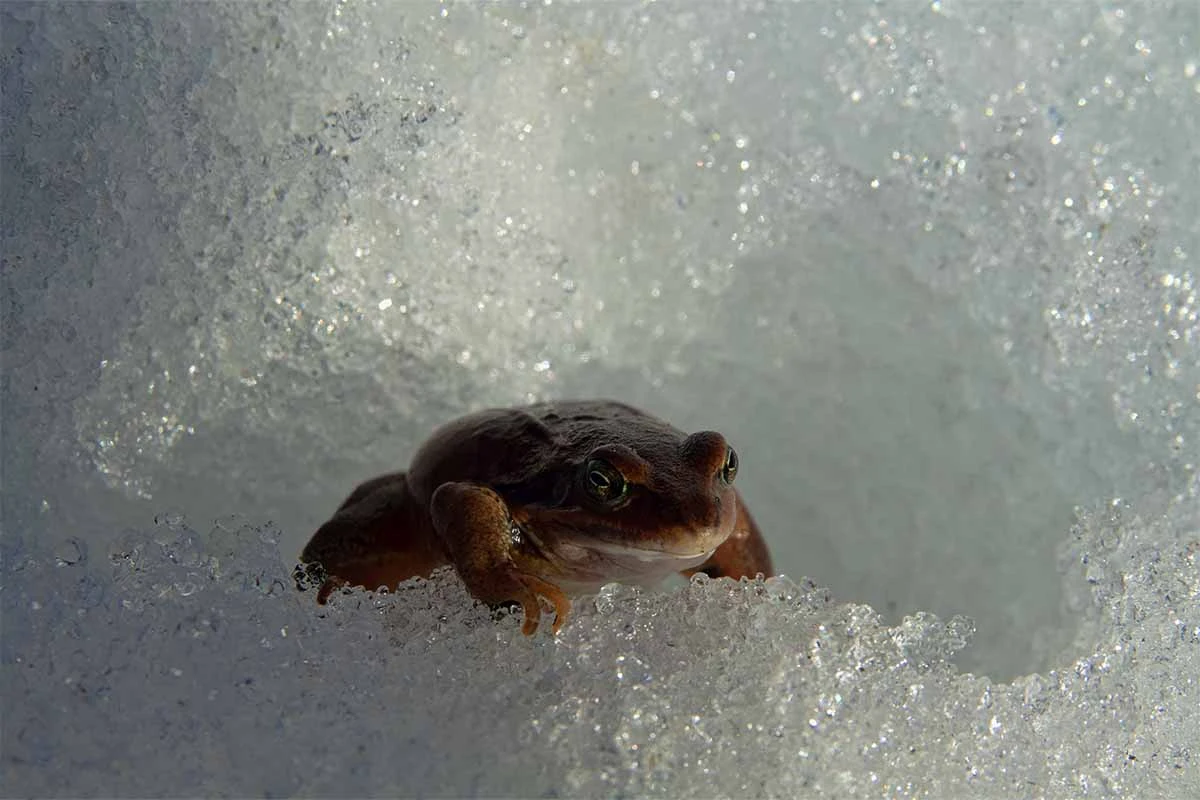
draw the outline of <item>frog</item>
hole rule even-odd
[[[342,586],[390,590],[409,578],[428,578],[437,568],[452,567],[473,597],[494,608],[521,607],[523,634],[533,635],[540,625],[543,597],[556,612],[552,630],[556,635],[571,615],[571,597],[590,594],[611,582],[650,586],[673,574],[739,579],[774,576],[771,555],[763,536],[734,482],[740,466],[737,453],[720,433],[709,430],[689,434],[644,411],[614,400],[564,400],[507,408],[492,408],[468,414],[437,428],[417,450],[406,470],[387,473],[358,485],[303,547],[301,563],[321,577],[316,601],[322,605]]]

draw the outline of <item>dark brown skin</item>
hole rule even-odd
[[[734,578],[773,575],[770,556],[760,531],[732,483],[738,459],[721,435],[710,431],[688,435],[654,417],[615,401],[557,401],[515,409],[494,409],[465,416],[438,429],[418,451],[408,472],[389,473],[361,484],[312,537],[300,560],[321,565],[328,576],[317,596],[321,604],[342,585],[391,588],[410,577],[427,577],[436,568],[452,564],[472,594],[486,604],[520,603],[525,613],[524,633],[533,634],[541,617],[539,595],[550,601],[556,609],[555,633],[566,620],[570,609],[568,594],[591,592],[608,582],[653,582],[672,572]]]

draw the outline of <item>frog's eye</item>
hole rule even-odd
[[[584,475],[584,484],[586,489],[591,496],[602,503],[611,504],[623,498],[628,490],[628,485],[621,473],[607,461],[600,459],[592,459],[587,463]]]
[[[735,450],[731,447],[727,448],[726,458],[721,471],[721,478],[724,483],[729,484],[733,483],[738,472],[739,460]]]

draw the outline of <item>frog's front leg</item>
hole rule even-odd
[[[546,597],[555,606],[556,618],[553,629],[556,633],[566,620],[570,609],[569,599],[558,587],[519,569],[513,559],[515,525],[503,500],[495,491],[483,485],[457,482],[442,484],[433,494],[430,509],[434,528],[445,544],[457,572],[472,594],[481,601],[492,605],[515,601],[521,604],[525,617],[522,629],[527,636],[536,632],[541,612],[538,595]]]

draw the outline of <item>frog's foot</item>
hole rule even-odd
[[[556,616],[553,631],[557,633],[570,615],[570,600],[560,588],[536,576],[518,569],[512,558],[519,537],[514,536],[515,526],[501,497],[489,487],[469,483],[447,483],[439,487],[433,495],[430,508],[435,528],[448,547],[456,570],[473,596],[486,603],[494,605],[507,602],[520,603],[524,613],[523,633],[530,636],[537,630],[541,615],[539,596],[547,598],[555,608]]]
[[[464,581],[475,597],[495,605],[521,606],[524,616],[522,631],[527,636],[533,635],[538,628],[542,612],[539,597],[545,597],[554,606],[556,617],[551,630],[557,634],[569,616],[571,607],[569,598],[557,587],[535,576],[514,570],[502,576],[500,581],[493,579],[484,587]],[[505,599],[498,601],[490,601],[483,599],[490,594],[494,596],[503,595]]]

